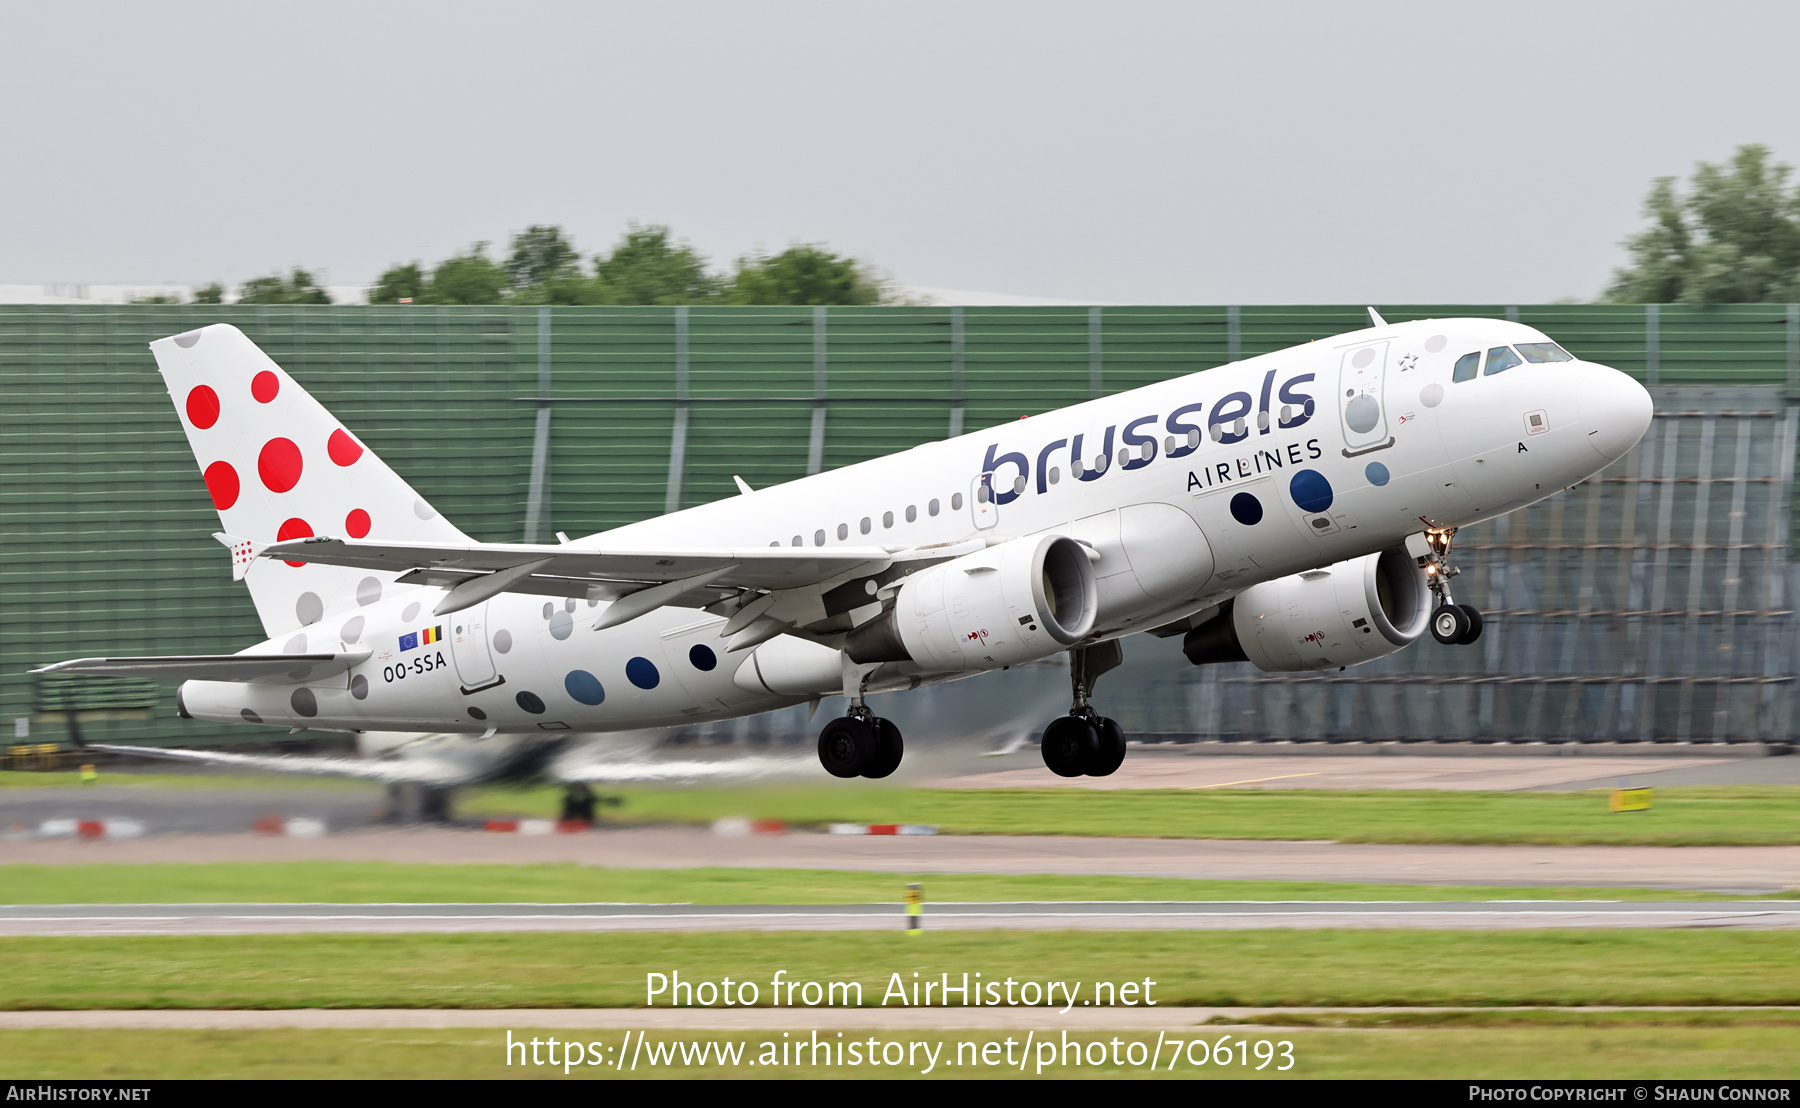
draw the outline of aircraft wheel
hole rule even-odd
[[[1458,606],[1465,614],[1469,623],[1469,629],[1457,641],[1457,645],[1470,645],[1477,641],[1481,635],[1484,623],[1483,618],[1479,610],[1470,605],[1463,604]]]
[[[1451,605],[1441,605],[1431,615],[1431,634],[1440,644],[1453,645],[1458,644],[1469,631],[1470,620],[1461,607]]]
[[[1099,777],[1110,776],[1122,763],[1127,752],[1125,736],[1118,722],[1106,717],[1101,717],[1096,721],[1098,738],[1096,759],[1087,770],[1087,775]]]
[[[818,744],[818,753],[822,765],[833,777],[852,778],[860,775],[874,753],[877,745],[875,736],[869,724],[853,716],[839,717],[827,724],[821,732]]]
[[[904,748],[900,729],[891,721],[877,717],[869,721],[875,737],[875,749],[867,764],[862,771],[861,776],[873,779],[886,778],[898,768],[902,760]]]
[[[1041,753],[1047,767],[1059,776],[1074,777],[1084,775],[1098,760],[1100,740],[1095,727],[1085,718],[1078,716],[1064,716],[1055,720],[1046,729],[1041,740]]]

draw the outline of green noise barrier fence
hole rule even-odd
[[[177,720],[172,688],[80,691],[34,686],[28,668],[77,655],[229,652],[261,637],[248,597],[232,582],[211,506],[146,343],[219,320],[241,327],[449,517],[479,540],[549,542],[556,531],[584,534],[734,494],[733,474],[760,487],[1367,325],[1362,307],[848,308],[231,307],[188,306],[0,307],[0,713],[18,738],[60,739],[72,713],[92,740],[213,743],[278,738],[280,732]],[[1330,678],[1262,676],[1240,666],[1191,669],[1167,641],[1132,639],[1127,670],[1112,679],[1128,728],[1180,737],[1519,737],[1782,738],[1792,683],[1791,618],[1785,606],[1793,459],[1789,398],[1800,397],[1800,306],[1378,306],[1388,320],[1459,316],[1512,318],[1541,328],[1583,357],[1615,366],[1659,388],[1659,427],[1603,480],[1465,536],[1476,563],[1474,601],[1494,612],[1487,646],[1455,655],[1426,642],[1384,662]],[[1410,683],[1430,686],[1432,704],[1460,706],[1423,712],[1400,691]]]

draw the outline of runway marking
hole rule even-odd
[[[1293,778],[1319,775],[1322,771],[1314,771],[1306,773],[1290,774],[1205,785],[1183,787],[1188,791],[1215,788]]]

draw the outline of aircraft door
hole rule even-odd
[[[1384,388],[1389,342],[1381,341],[1346,350],[1342,357],[1337,397],[1341,425],[1345,438],[1344,456],[1349,457],[1393,446],[1394,438],[1390,435]]]
[[[971,484],[969,500],[974,526],[981,530],[992,529],[997,523],[997,506],[994,502],[991,481],[993,474],[985,473],[974,479]]]
[[[468,692],[498,684],[499,678],[491,650],[486,624],[488,601],[452,614],[449,626],[452,654],[463,690]]]

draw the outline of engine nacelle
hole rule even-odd
[[[1416,641],[1428,626],[1432,601],[1425,573],[1413,556],[1403,546],[1256,585],[1239,594],[1219,616],[1186,634],[1183,651],[1195,665],[1246,660],[1266,672],[1295,672],[1341,668],[1386,656]]]
[[[1071,646],[1092,632],[1097,612],[1097,581],[1085,547],[1066,536],[1041,536],[1015,539],[923,570],[904,580],[889,611],[849,633],[845,648],[852,660],[859,663],[911,661],[931,671],[947,672],[992,669],[1045,657]]]

